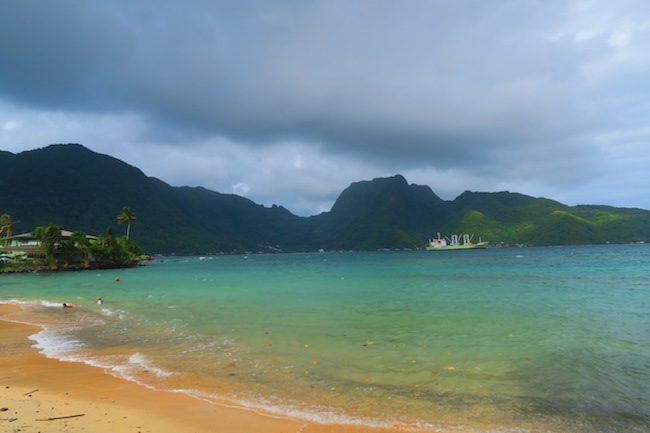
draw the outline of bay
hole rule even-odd
[[[162,389],[171,389],[222,404],[238,404],[326,423],[349,423],[451,431],[610,432],[647,432],[650,421],[650,248],[646,244],[508,249],[455,252],[365,252],[160,258],[138,269],[14,275],[0,277],[0,302],[20,303],[24,309],[15,319],[45,327],[31,339],[49,357],[92,364],[120,377]],[[79,308],[62,310],[61,302],[75,302]],[[93,303],[97,296],[104,297],[104,305]]]

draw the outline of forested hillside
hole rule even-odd
[[[0,152],[0,214],[9,213],[15,222],[14,234],[54,221],[69,229],[99,234],[112,225],[117,233],[124,229],[116,225],[115,217],[123,206],[129,206],[137,216],[132,236],[148,253],[203,254],[253,251],[274,252],[329,250],[336,249],[369,250],[385,248],[422,248],[435,233],[472,233],[495,244],[553,245],[650,241],[650,212],[645,210],[597,206],[568,206],[552,200],[507,192],[465,192],[452,201],[443,201],[427,186],[410,184],[401,175],[353,183],[343,191],[329,212],[307,218],[294,215],[281,206],[264,207],[240,196],[215,192],[199,187],[173,187],[158,179],[146,176],[142,171],[112,157],[96,153],[78,144],[65,144],[19,153]]]

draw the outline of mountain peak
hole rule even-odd
[[[428,186],[410,185],[402,175],[397,174],[390,177],[378,178],[368,181],[361,181],[353,183],[341,193],[332,208],[332,213],[341,213],[345,214],[350,213],[367,212],[375,206],[380,206],[387,202],[394,203],[403,203],[408,208],[407,203],[417,203],[430,206],[442,201]]]

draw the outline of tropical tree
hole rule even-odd
[[[116,219],[118,224],[122,224],[126,222],[127,226],[126,239],[129,240],[130,238],[131,222],[137,219],[130,208],[131,207],[123,206],[121,213],[117,215]]]
[[[118,265],[127,263],[130,260],[127,252],[118,240],[114,236],[112,228],[108,227],[106,231],[100,236],[98,241],[90,243],[90,252],[92,255],[95,262],[101,266],[110,265]]]
[[[45,256],[45,261],[51,269],[57,269],[57,263],[55,255],[57,246],[61,241],[61,227],[52,223],[47,226],[39,226],[34,229],[33,233],[40,242],[42,250]]]
[[[11,216],[5,213],[0,216],[0,235],[3,234],[5,238],[4,243],[5,245],[9,245],[9,239],[13,234],[13,225],[14,223]]]
[[[90,248],[88,239],[85,233],[80,231],[76,231],[71,234],[70,240],[73,244],[75,248],[81,255],[83,262],[83,268],[89,268],[90,264]]]

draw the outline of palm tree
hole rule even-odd
[[[0,216],[0,234],[5,233],[5,240],[4,244],[9,246],[9,239],[13,234],[13,225],[14,223],[11,216],[5,213]]]
[[[118,224],[123,224],[125,221],[127,224],[126,240],[130,240],[130,236],[131,222],[137,219],[129,207],[125,206],[122,209],[122,211],[116,218]]]

